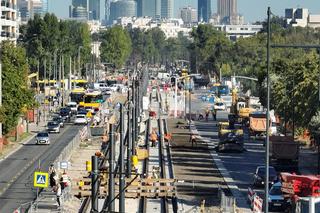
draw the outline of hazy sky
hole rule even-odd
[[[260,20],[264,20],[266,17],[266,11],[268,6],[270,6],[273,13],[280,16],[284,15],[284,8],[301,7],[308,8],[311,13],[316,14],[320,14],[320,0],[238,0],[238,12],[245,17],[245,22],[252,22]],[[68,17],[68,7],[71,3],[71,0],[49,0],[49,11],[55,13],[59,18],[64,18]],[[193,7],[197,8],[197,0],[174,0],[174,6],[175,16],[178,16],[179,8],[181,8],[189,5]],[[216,10],[216,4],[217,6],[216,0],[212,0],[212,9],[214,13]],[[99,1],[104,2],[104,0]]]

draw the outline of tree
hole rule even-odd
[[[101,49],[101,57],[102,61],[114,64],[116,68],[121,68],[121,66],[125,63],[129,56],[131,52],[131,40],[129,35],[127,31],[119,26],[115,26],[107,30],[104,34],[102,38]]]
[[[5,135],[9,133],[12,129],[16,127],[18,119],[22,112],[22,108],[30,108],[35,104],[32,91],[28,87],[27,82],[28,69],[28,65],[26,62],[26,54],[23,48],[19,47],[15,47],[13,43],[7,42],[2,42],[1,47],[2,76],[2,92],[3,104],[0,111],[0,119],[3,124],[3,134]]]
[[[46,13],[43,18],[37,15],[32,19],[30,19],[26,25],[22,27],[21,33],[19,41],[26,49],[29,63],[32,70],[36,70],[38,61],[42,62],[45,58],[48,61],[53,59],[55,51],[59,55],[77,57],[79,46],[82,46],[81,51],[81,65],[87,63],[91,58],[91,36],[88,25],[85,23],[81,23],[74,21],[65,21],[61,20],[59,21],[55,15]],[[43,76],[43,67],[40,67],[40,76]],[[58,58],[58,64],[59,62],[59,56]],[[44,63],[40,63],[41,66]]]

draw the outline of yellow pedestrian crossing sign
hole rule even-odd
[[[35,172],[34,175],[34,187],[39,187],[44,188],[48,187],[49,177],[48,173],[44,172]]]

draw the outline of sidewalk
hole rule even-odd
[[[33,140],[36,134],[40,131],[44,130],[46,127],[46,122],[42,119],[38,125],[35,123],[37,122],[31,123],[30,122],[28,127],[30,135],[27,137],[18,142],[10,142],[10,144],[8,145],[4,145],[2,152],[0,156],[0,161],[4,160],[5,159],[21,148],[23,145],[28,143],[32,140]]]

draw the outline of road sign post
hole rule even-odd
[[[34,172],[34,187],[42,188],[46,188],[48,187],[49,177],[48,173],[44,172]]]

